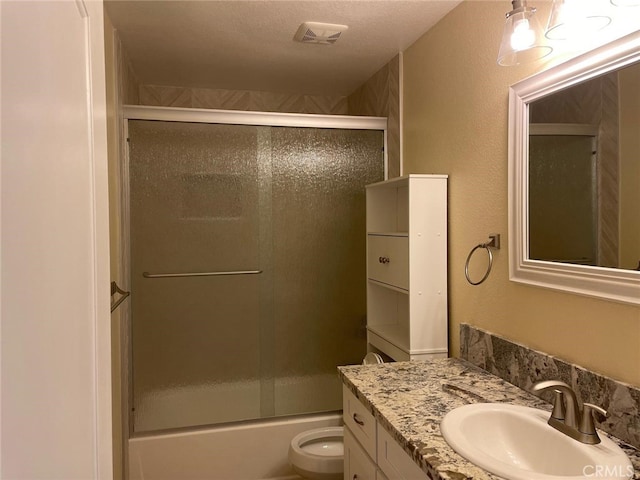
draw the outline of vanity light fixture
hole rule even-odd
[[[513,11],[506,13],[506,21],[498,56],[498,64],[504,66],[513,66],[538,60],[550,54],[552,49],[545,41],[542,29],[535,14],[536,8],[527,6],[526,0],[512,0]]]
[[[580,38],[602,29],[609,25],[612,20],[605,9],[609,4],[602,0],[553,0],[551,12],[545,34],[548,39],[555,40],[563,40]],[[612,0],[612,3],[625,3],[629,0]]]
[[[615,6],[625,7],[629,7],[640,6],[640,0],[611,0],[611,4]]]

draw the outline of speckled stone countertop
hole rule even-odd
[[[432,480],[493,479],[500,478],[471,463],[453,451],[441,435],[439,425],[444,415],[450,410],[469,403],[496,402],[515,404],[550,410],[550,405],[531,394],[461,359],[449,358],[438,360],[389,363],[377,365],[338,367],[339,373],[343,382],[370,411],[374,416]],[[610,436],[629,456],[635,469],[634,479],[640,479],[640,451]]]

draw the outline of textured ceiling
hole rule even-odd
[[[348,95],[399,52],[405,49],[458,4],[462,0],[338,0],[328,1],[306,0],[160,1],[155,0],[137,1],[114,0],[105,2],[108,15],[119,33],[134,70],[143,84],[166,85],[322,95]],[[334,45],[317,45],[294,42],[293,37],[301,23],[306,21],[346,24],[349,28]]]

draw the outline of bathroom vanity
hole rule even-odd
[[[391,363],[376,365],[338,367],[343,384],[345,439],[345,479],[408,479],[412,480],[429,479],[445,480],[471,478],[478,480],[499,478],[468,461],[453,451],[441,435],[440,423],[444,415],[455,408],[471,403],[494,402],[528,406],[550,411],[550,405],[529,393],[461,359],[449,358],[433,360]],[[610,436],[629,457],[635,470],[634,480],[640,479],[640,451]]]
[[[412,459],[381,425],[374,414],[345,385],[343,389],[344,441],[344,465],[345,479],[369,480],[384,480],[400,478],[417,479],[427,478],[424,473]]]

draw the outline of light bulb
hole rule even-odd
[[[513,32],[510,41],[511,46],[514,50],[519,51],[527,48],[533,45],[535,41],[535,32],[530,27],[529,21],[526,19],[520,19],[515,21]]]
[[[513,0],[513,11],[506,13],[506,20],[498,54],[498,64],[504,66],[512,66],[535,61],[544,57],[550,53],[553,49],[541,38],[543,37],[542,30],[535,15],[536,10],[535,7],[527,7],[525,0]]]
[[[555,40],[582,39],[587,37],[592,33],[602,29],[611,23],[611,18],[608,13],[601,0],[553,0],[552,8],[545,34],[549,39]]]

